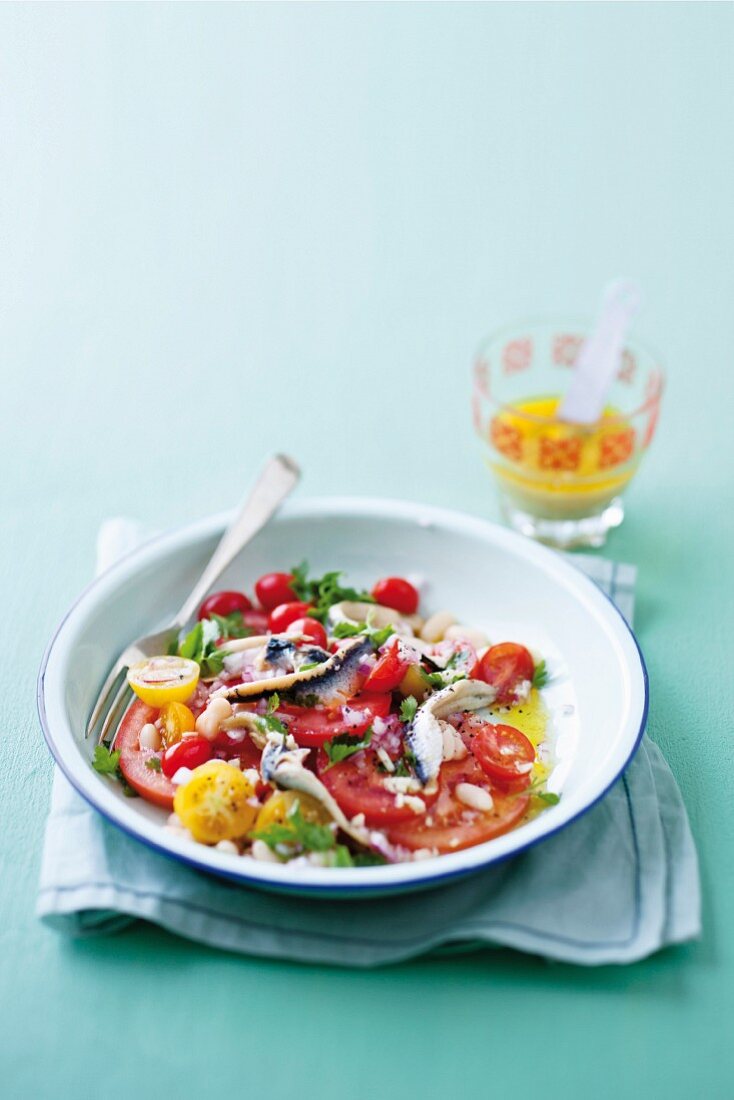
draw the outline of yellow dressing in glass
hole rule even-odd
[[[634,428],[617,410],[608,406],[599,422],[588,427],[554,420],[561,398],[556,395],[523,400],[496,415],[491,424],[491,439],[495,448],[508,462],[493,462],[492,467],[496,475],[521,506],[532,512],[540,511],[554,518],[572,518],[612,499],[629,481],[635,472],[638,460]]]

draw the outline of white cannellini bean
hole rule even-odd
[[[140,731],[139,740],[140,749],[158,750],[161,746],[161,734],[155,725],[151,723],[146,723]]]
[[[472,783],[458,783],[455,789],[456,796],[462,803],[471,808],[480,811],[490,811],[493,807],[493,800],[491,794],[485,789]]]
[[[220,724],[227,719],[232,717],[233,713],[232,707],[228,701],[220,697],[216,697],[211,699],[207,707],[196,720],[195,728],[198,733],[210,740],[214,740],[218,732]]]
[[[252,844],[251,854],[254,859],[265,862],[280,862],[276,855],[264,841],[257,839]]]
[[[425,641],[432,643],[436,643],[442,640],[447,629],[457,622],[454,615],[447,611],[442,611],[434,614],[426,620],[420,632],[420,637]]]
[[[239,854],[239,850],[235,844],[230,840],[220,840],[215,846],[216,850],[224,853],[237,855]]]
[[[465,641],[469,642],[476,650],[487,645],[489,640],[486,634],[481,630],[459,624],[450,625],[444,635],[445,640]]]

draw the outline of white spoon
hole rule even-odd
[[[557,415],[560,420],[590,425],[598,421],[604,408],[607,394],[618,371],[625,342],[631,323],[640,306],[641,296],[638,285],[630,280],[619,279],[609,283],[604,292],[595,328],[581,347],[571,383],[561,403]]]

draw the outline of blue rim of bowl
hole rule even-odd
[[[336,900],[348,900],[357,896],[378,896],[421,891],[475,874],[519,856],[553,836],[584,816],[602,800],[619,780],[639,749],[646,729],[649,710],[649,677],[643,653],[635,633],[611,597],[583,572],[573,567],[580,578],[605,599],[619,618],[634,643],[642,673],[644,697],[639,729],[628,755],[608,783],[596,797],[572,816],[538,837],[529,840],[511,852],[488,858],[478,865],[425,875],[420,880],[390,884],[332,885],[299,883],[276,883],[239,873],[235,874],[157,843],[124,824],[102,808],[78,783],[64,761],[53,739],[45,705],[45,674],[48,662],[59,634],[77,607],[96,586],[109,570],[104,571],[87,585],[69,607],[55,629],[43,655],[37,679],[37,709],[45,741],[53,759],[75,791],[108,822],[150,850],[197,870],[247,888],[251,887],[272,893],[317,896],[327,895]],[[149,538],[115,560],[110,569],[115,569],[145,549],[185,531],[191,527],[189,523]],[[497,528],[523,542],[524,537],[490,521],[455,510],[424,506],[431,512],[476,520]],[[392,498],[383,498],[391,504],[408,503]],[[536,542],[538,548],[550,554],[554,552]],[[361,498],[350,498],[357,504]],[[329,498],[317,498],[323,503]],[[376,498],[362,498],[366,502]]]

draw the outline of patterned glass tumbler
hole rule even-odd
[[[559,548],[603,545],[609,530],[619,525],[625,516],[621,495],[636,472],[656,429],[665,377],[656,354],[635,341],[626,345],[618,374],[609,394],[602,418],[592,426],[559,421],[555,414],[569,382],[588,328],[579,322],[531,322],[506,328],[489,337],[480,348],[474,365],[473,418],[486,460],[495,477],[505,518],[517,531]]]

